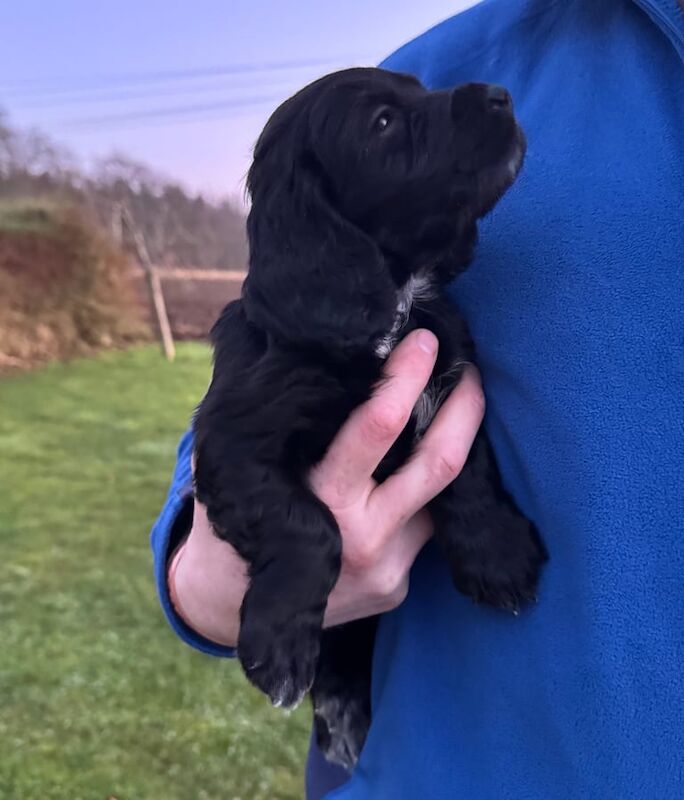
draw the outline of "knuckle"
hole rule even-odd
[[[367,431],[370,436],[384,440],[394,437],[400,433],[407,423],[410,412],[400,404],[396,402],[390,402],[386,400],[370,408],[367,419]]]
[[[378,561],[380,557],[380,548],[379,543],[369,536],[366,540],[359,542],[347,552],[345,559],[351,568],[357,571],[366,571],[372,568]]]
[[[325,496],[327,495],[328,483],[324,469],[320,462],[310,470],[306,478],[309,488],[322,500],[326,502]]]
[[[312,473],[309,478],[309,485],[316,497],[329,507],[334,516],[336,516],[336,511],[341,499],[344,495],[344,488],[336,478],[336,476],[320,472],[318,473]]]
[[[440,453],[431,458],[429,462],[428,469],[429,475],[437,483],[449,483],[459,475],[465,463],[465,457],[459,453],[450,453],[448,454]]]
[[[405,575],[397,571],[390,569],[384,569],[377,572],[372,581],[372,591],[375,598],[379,605],[381,605],[384,611],[390,610],[401,604],[405,598],[408,592],[408,581]]]
[[[478,387],[473,389],[469,396],[469,401],[475,416],[481,421],[485,414],[486,408],[486,401],[484,393],[480,387]]]
[[[408,580],[402,580],[395,589],[390,598],[391,605],[389,610],[397,607],[402,604],[408,595],[409,585]]]

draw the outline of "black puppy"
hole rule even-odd
[[[375,619],[321,631],[326,602],[340,572],[341,538],[334,516],[307,486],[307,473],[321,458],[350,411],[370,397],[393,345],[415,327],[431,328],[441,344],[435,370],[409,424],[376,473],[380,482],[404,463],[444,398],[458,382],[464,363],[473,360],[473,348],[464,323],[445,295],[445,287],[468,265],[476,239],[476,223],[515,180],[526,146],[505,89],[473,83],[448,91],[428,92],[415,78],[376,69],[352,69],[329,75],[309,85],[275,111],[257,143],[248,182],[253,204],[248,221],[250,268],[241,299],[228,305],[213,329],[215,363],[212,383],[195,416],[196,496],[206,507],[216,534],[232,544],[249,565],[250,584],[241,607],[238,655],[248,678],[278,705],[293,706],[312,688],[318,741],[329,758],[350,767],[355,763],[369,724],[369,686]],[[480,433],[462,474],[430,504],[436,534],[458,589],[475,600],[513,611],[535,595],[539,571],[547,555],[534,527],[522,517],[503,488],[486,436]]]

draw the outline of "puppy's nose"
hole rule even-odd
[[[486,92],[486,96],[487,102],[490,108],[495,111],[510,111],[512,108],[512,100],[508,91],[503,87],[496,85],[488,85]]]

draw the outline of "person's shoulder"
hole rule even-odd
[[[494,57],[503,46],[507,50],[518,44],[529,47],[536,39],[530,33],[543,19],[560,11],[567,0],[484,0],[470,8],[438,24],[398,49],[380,64],[383,69],[414,74],[429,88],[441,88],[466,80],[477,74],[478,64]]]

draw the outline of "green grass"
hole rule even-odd
[[[11,800],[192,800],[283,800],[302,797],[302,777],[309,719],[308,708],[285,717],[247,684],[236,662],[201,656],[175,638],[163,618],[154,591],[147,534],[163,502],[174,461],[176,443],[208,381],[210,352],[202,345],[180,345],[176,364],[165,363],[154,346],[104,355],[0,381],[0,798]]]

